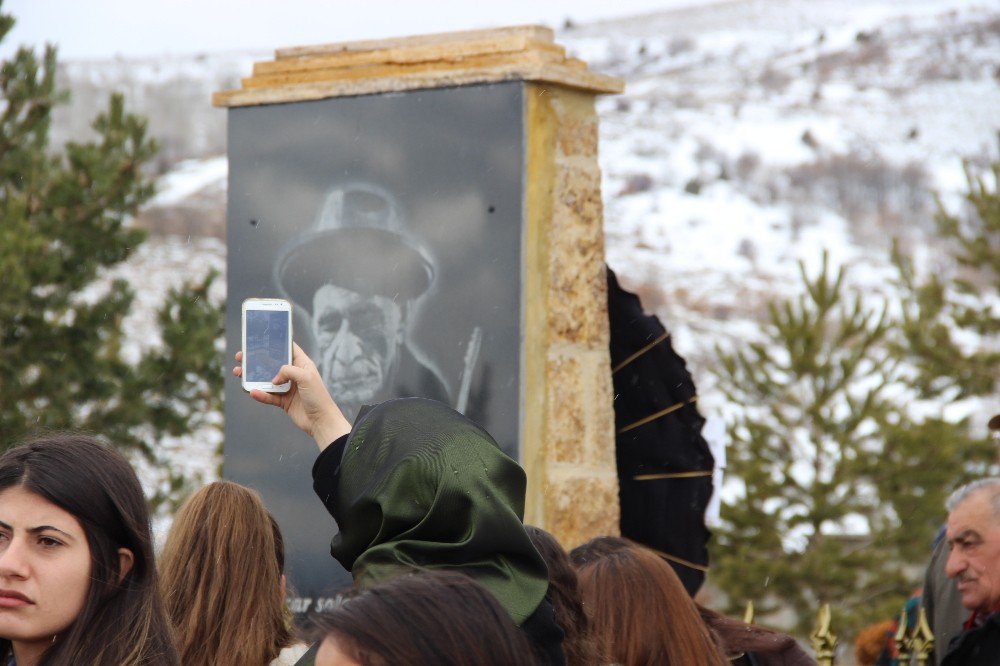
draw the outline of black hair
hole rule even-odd
[[[140,483],[132,467],[122,454],[90,436],[72,433],[50,433],[27,441],[6,451],[0,458],[0,492],[18,486],[45,499],[73,515],[84,529],[91,558],[91,581],[82,609],[74,621],[43,654],[41,666],[53,664],[143,666],[174,665],[178,662],[158,590],[148,510]],[[130,571],[122,575],[119,551],[123,547],[134,555]],[[0,658],[7,659],[13,648],[9,640],[0,638]]]

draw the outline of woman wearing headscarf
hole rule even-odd
[[[546,598],[548,583],[546,566],[525,532],[523,518],[526,477],[519,464],[504,454],[490,434],[461,414],[436,401],[417,398],[391,400],[362,411],[351,427],[327,391],[313,361],[295,344],[292,364],[281,367],[276,383],[293,382],[290,390],[282,395],[251,391],[254,400],[282,408],[299,428],[313,437],[321,451],[313,467],[314,490],[340,527],[331,544],[331,554],[354,575],[355,586],[364,589],[414,569],[447,569],[468,575],[488,589],[527,636],[543,664],[563,664],[562,631],[556,623],[551,603]]]

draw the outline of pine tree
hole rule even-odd
[[[957,274],[944,276],[932,271],[918,271],[913,259],[896,249],[894,256],[904,294],[902,330],[904,336],[897,350],[900,355],[907,356],[917,369],[915,380],[924,396],[952,395],[958,398],[995,395],[1000,389],[1000,196],[997,191],[1000,180],[1000,159],[994,159],[988,170],[977,170],[968,162],[964,165],[968,189],[963,196],[963,210],[949,211],[938,197],[936,221],[940,237],[957,267]]]
[[[0,88],[3,98],[0,120],[0,276],[0,448],[6,448],[36,429],[74,429],[92,432],[121,447],[155,459],[158,438],[180,435],[219,419],[223,373],[218,343],[222,330],[222,312],[206,297],[215,275],[171,292],[158,318],[163,340],[134,364],[123,359],[123,322],[133,302],[133,290],[121,279],[102,292],[95,285],[102,272],[126,260],[143,241],[146,233],[129,225],[129,219],[154,192],[146,169],[157,148],[146,134],[145,120],[126,112],[122,96],[112,95],[107,110],[93,121],[96,141],[68,143],[61,152],[50,149],[49,136],[52,109],[68,97],[56,89],[56,50],[49,45],[40,61],[32,49],[22,48],[0,67]],[[0,15],[0,40],[4,39],[15,22],[10,15]]]
[[[969,460],[989,461],[992,452],[986,439],[971,440],[963,423],[954,424],[935,417],[916,421],[908,409],[912,392],[905,386],[905,363],[887,352],[895,330],[887,304],[871,307],[860,294],[845,296],[844,268],[832,273],[825,254],[820,274],[811,280],[799,265],[806,292],[794,300],[771,303],[765,339],[733,353],[720,352],[719,384],[729,401],[742,409],[730,426],[727,476],[736,477],[744,488],[740,496],[723,504],[721,529],[716,530],[711,578],[727,593],[733,612],[752,598],[762,615],[783,606],[793,610],[801,636],[810,630],[820,603],[831,602],[837,608],[838,630],[848,635],[867,622],[895,617],[916,581],[906,565],[921,566],[928,556],[947,492],[970,474]]]

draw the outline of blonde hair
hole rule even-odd
[[[160,558],[161,589],[182,663],[186,666],[255,666],[268,664],[293,641],[290,618],[282,590],[283,545],[277,525],[255,491],[229,481],[218,481],[199,489],[183,505],[176,516]]]

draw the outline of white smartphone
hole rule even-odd
[[[273,393],[284,393],[290,389],[291,382],[277,385],[271,383],[282,365],[290,364],[292,359],[292,306],[289,301],[282,299],[249,298],[242,302],[242,386],[245,391],[256,389]]]

